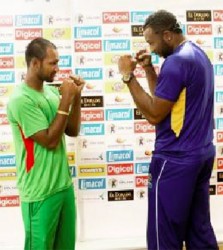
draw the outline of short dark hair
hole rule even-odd
[[[160,10],[156,12],[155,12],[149,16],[148,17],[145,21],[144,25],[143,26],[143,30],[148,29],[146,28],[150,27],[155,31],[153,32],[159,33],[165,30],[167,30],[171,31],[175,33],[181,34],[182,32],[182,30],[179,23],[177,21],[176,17],[172,13],[165,10]]]
[[[27,45],[25,53],[25,58],[27,66],[29,67],[31,61],[33,57],[40,59],[38,60],[43,60],[46,56],[46,52],[48,47],[50,47],[54,49],[58,49],[57,48],[53,43],[48,40],[41,37],[33,39],[28,45]]]

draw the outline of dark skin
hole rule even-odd
[[[135,70],[136,64],[141,65],[144,69],[146,73],[146,77],[148,82],[151,95],[145,92],[135,77],[127,84],[131,94],[137,107],[142,113],[149,122],[150,124],[154,125],[158,124],[170,113],[173,106],[175,103],[158,97],[154,95],[154,91],[156,86],[157,80],[157,75],[152,65],[151,60],[151,56],[144,50],[142,50],[137,53],[135,59],[130,55],[125,55],[120,57],[118,62],[119,72],[123,75],[127,75]],[[164,31],[160,33],[156,33],[151,27],[147,27],[144,32],[144,36],[146,41],[150,47],[150,51],[155,53],[160,56],[165,58],[172,53],[179,44],[185,40],[184,36],[181,34],[177,34],[170,31]]]
[[[69,112],[69,116],[67,115],[57,113],[54,119],[48,128],[44,130],[39,131],[31,136],[31,139],[46,148],[51,149],[55,149],[61,140],[62,135],[65,133],[69,136],[77,136],[80,129],[81,113],[80,109],[81,105],[81,92],[85,84],[84,80],[79,77],[71,75],[69,79],[64,79],[60,87],[61,97],[60,103],[58,109],[65,112]],[[25,82],[32,88],[38,91],[43,92],[43,81],[53,82],[55,75],[59,70],[58,66],[59,58],[58,51],[50,47],[47,50],[47,56],[42,60],[35,58],[32,59],[27,71]]]

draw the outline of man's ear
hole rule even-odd
[[[33,57],[30,63],[30,66],[34,69],[38,69],[40,64],[40,60],[38,58],[34,57],[34,59]]]
[[[164,31],[163,33],[163,37],[164,41],[168,43],[172,41],[171,40],[173,39],[172,33],[169,31]]]

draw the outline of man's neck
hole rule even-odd
[[[43,81],[39,80],[36,76],[29,75],[29,74],[28,72],[25,79],[25,83],[31,88],[35,89],[37,91],[42,92],[43,90]]]
[[[185,42],[187,41],[185,37],[182,35],[180,35],[180,36],[176,38],[174,46],[174,50]]]

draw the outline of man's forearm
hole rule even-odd
[[[77,94],[75,97],[71,107],[70,114],[69,114],[67,126],[65,132],[68,136],[77,136],[80,130],[81,118],[81,94]]]
[[[150,91],[151,95],[154,96],[157,80],[157,75],[154,68],[152,64],[150,65],[145,67],[144,69],[146,74],[146,78],[148,82],[148,84]]]

